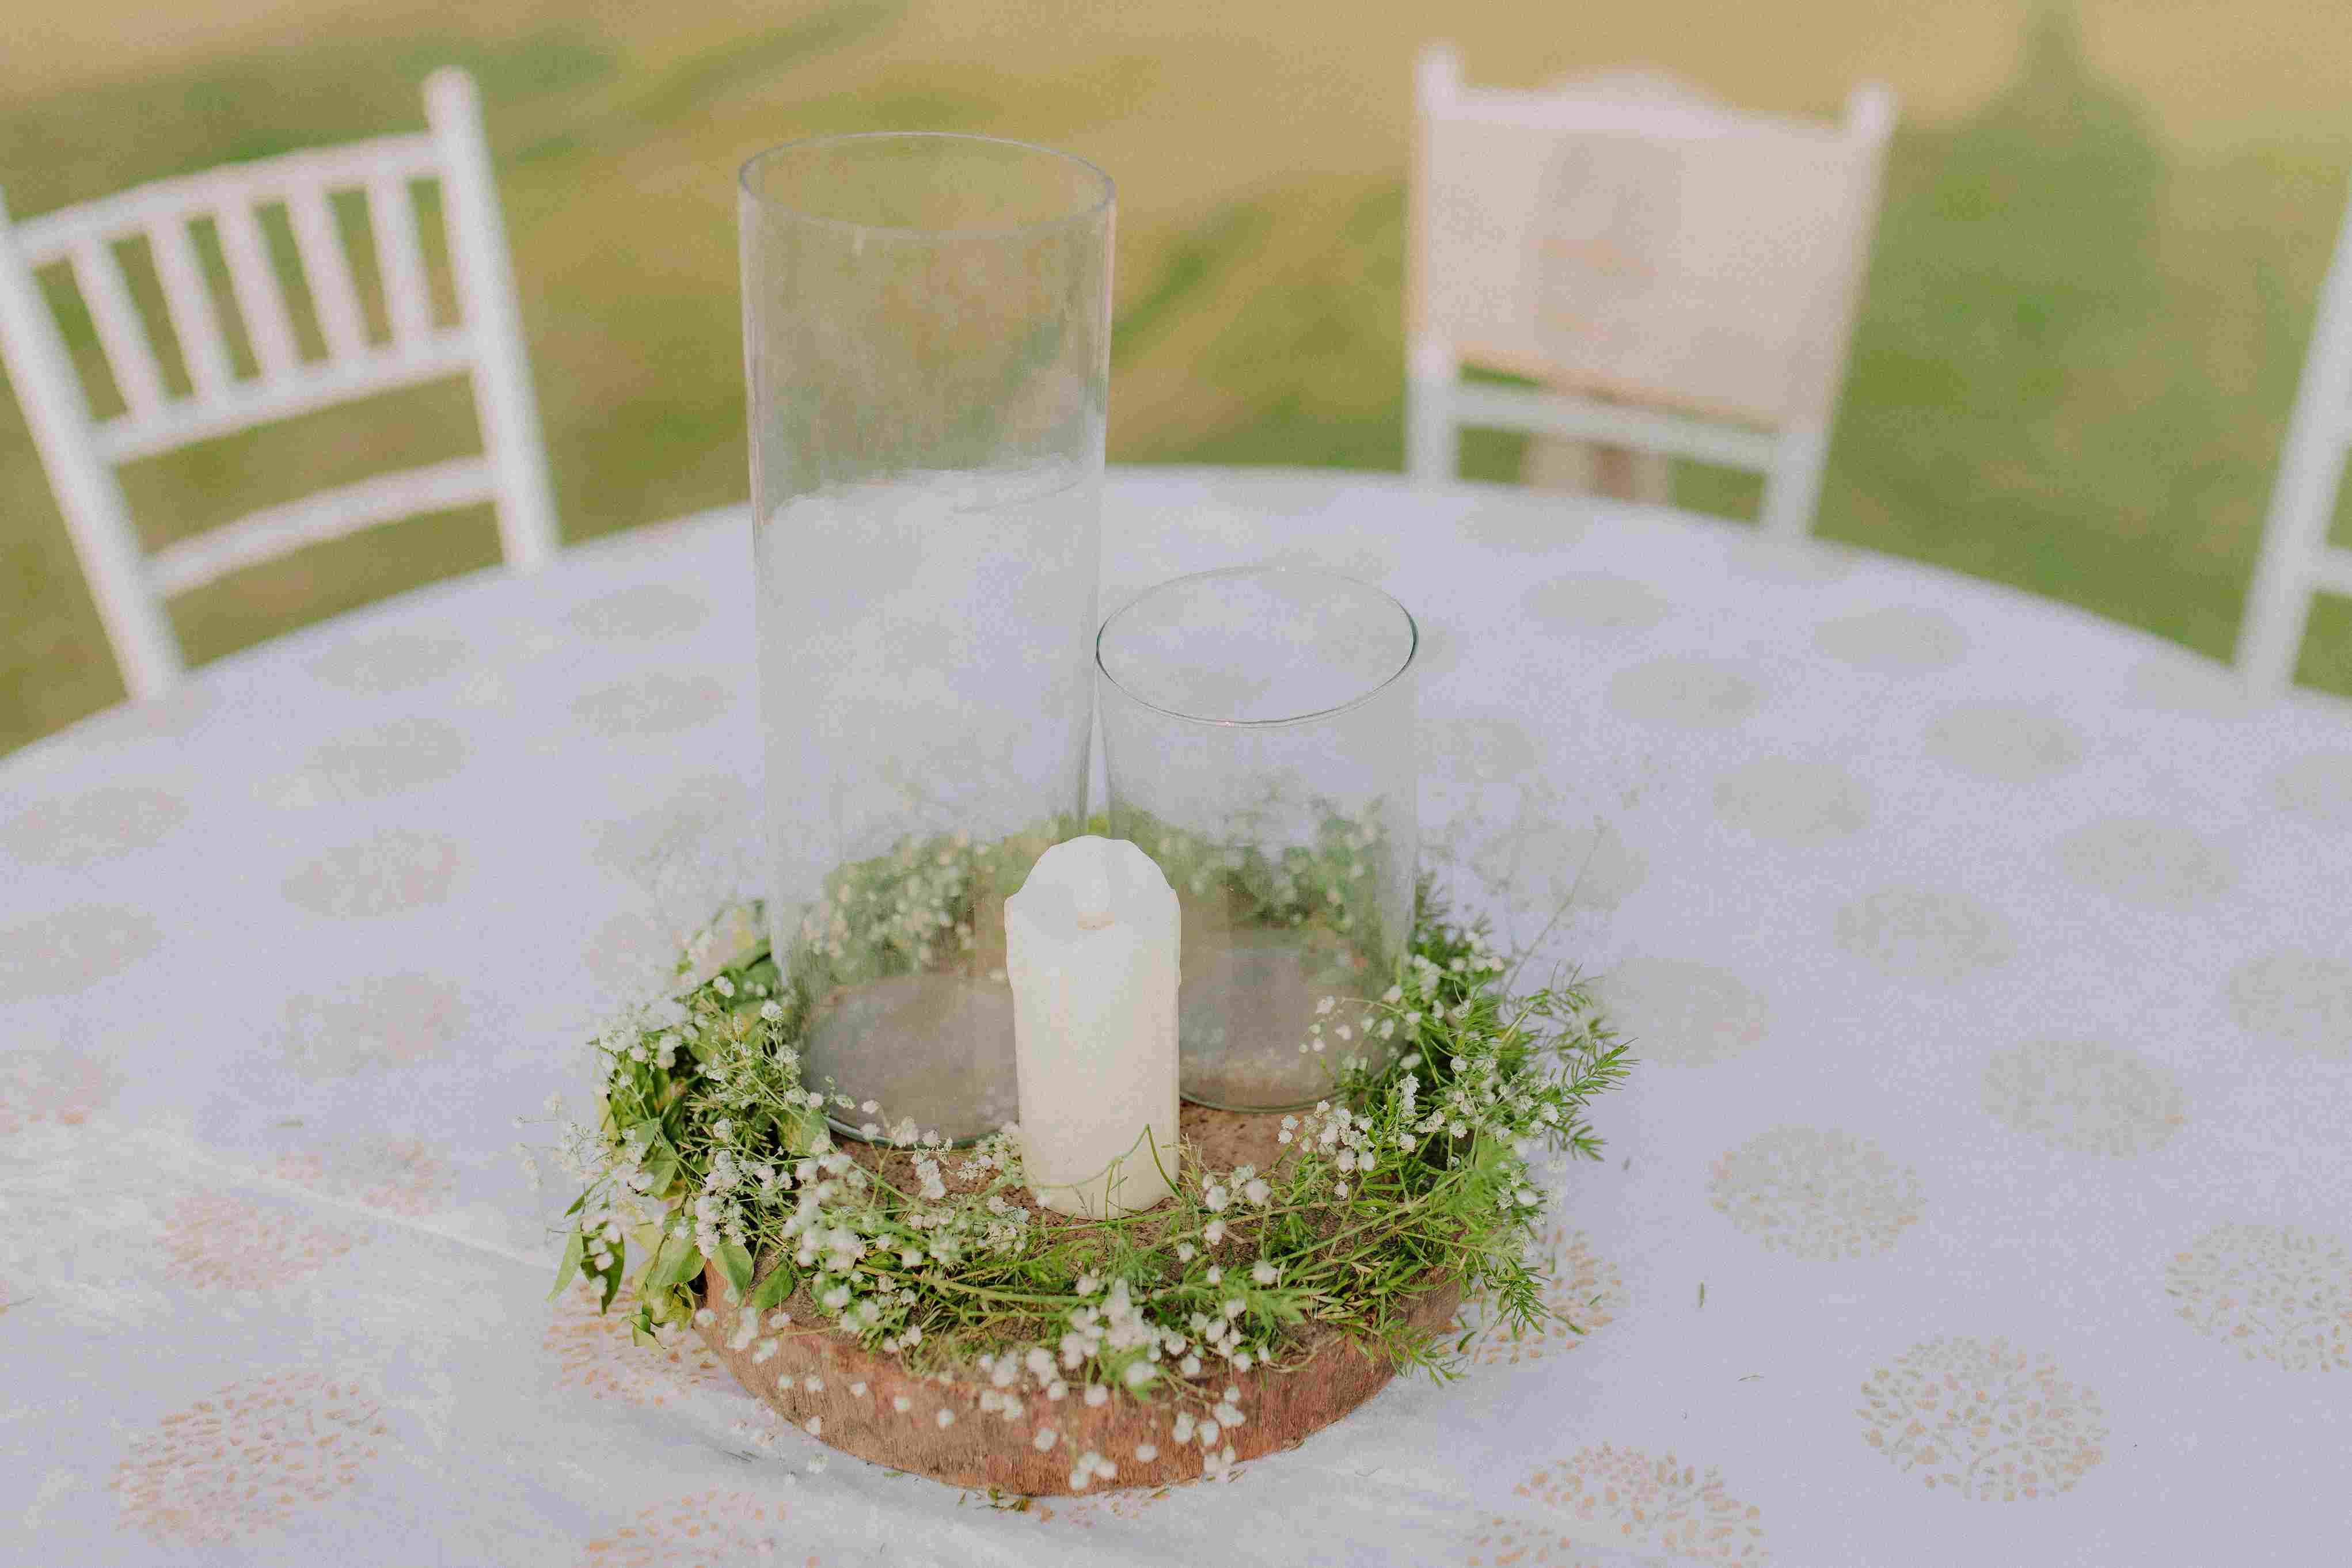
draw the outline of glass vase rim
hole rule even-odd
[[[1372,702],[1407,677],[1414,668],[1420,646],[1419,624],[1408,608],[1387,591],[1364,580],[1318,567],[1278,565],[1240,565],[1187,573],[1155,584],[1136,594],[1102,621],[1095,639],[1095,664],[1101,675],[1121,696],[1154,713],[1184,723],[1219,729],[1261,731],[1328,720]],[[1395,669],[1348,700],[1300,714],[1267,718],[1223,718],[1192,713],[1154,702],[1136,692],[1112,673],[1103,656],[1104,643],[1115,623],[1150,598],[1169,591],[1214,579],[1278,576],[1314,579],[1362,590],[1387,602],[1402,619],[1407,635],[1406,648]]]
[[[1003,237],[1045,233],[1097,220],[1116,204],[1115,181],[1101,166],[1078,154],[1025,140],[958,131],[873,131],[814,134],[771,145],[747,158],[739,167],[737,183],[741,196],[793,221],[875,235],[929,238],[958,236]],[[757,190],[753,183],[754,170],[782,155],[826,146],[884,141],[912,142],[931,141],[1013,148],[1076,166],[1098,183],[1094,201],[1060,215],[1024,224],[945,227],[872,224],[807,211]]]

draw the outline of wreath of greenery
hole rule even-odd
[[[1530,1162],[1599,1156],[1587,1104],[1622,1082],[1630,1062],[1585,987],[1566,983],[1510,996],[1511,967],[1479,928],[1451,922],[1423,883],[1408,954],[1379,996],[1327,998],[1303,1048],[1331,1051],[1339,1066],[1330,1098],[1278,1125],[1279,1155],[1268,1168],[1209,1169],[1186,1144],[1171,1200],[1121,1219],[1075,1221],[1031,1207],[1013,1128],[963,1148],[803,1079],[799,1049],[812,998],[772,961],[757,905],[734,906],[688,944],[677,996],[629,1015],[596,1042],[602,1082],[595,1121],[567,1131],[565,1162],[582,1180],[554,1289],[584,1276],[608,1310],[634,1276],[634,1333],[719,1319],[699,1291],[707,1259],[724,1280],[734,1349],[752,1347],[797,1309],[924,1375],[980,1369],[996,1387],[1213,1404],[1228,1371],[1282,1364],[1330,1331],[1444,1376],[1469,1340],[1445,1344],[1409,1322],[1413,1301],[1440,1280],[1488,1297],[1487,1326],[1528,1328],[1551,1316],[1537,1236],[1548,1200]],[[985,907],[1028,841],[976,846],[957,834],[922,841],[836,873],[827,900],[879,915],[903,963],[974,946]],[[1351,865],[1370,840],[1339,835],[1278,876],[1277,913],[1349,910],[1319,884],[1353,894]],[[1266,867],[1197,860],[1182,874],[1266,882]],[[863,1117],[867,1142],[836,1142],[828,1118]],[[875,973],[874,950],[845,967]]]

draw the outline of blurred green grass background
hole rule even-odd
[[[1420,16],[999,0],[871,0],[702,8],[690,19],[534,0],[486,0],[465,14],[331,0],[232,0],[201,29],[163,29],[129,0],[100,0],[21,30],[0,62],[0,185],[20,218],[173,172],[421,124],[418,83],[445,61],[474,70],[485,98],[565,535],[572,541],[741,498],[746,488],[730,179],[742,156],[789,136],[861,128],[967,129],[1045,141],[1095,157],[1120,181],[1112,460],[1402,466],[1403,185],[1412,48],[1427,36],[1460,38],[1475,81],[1533,83],[1571,69],[1654,61],[1746,105],[1830,115],[1856,77],[1890,78],[1906,97],[1817,532],[2048,594],[2227,658],[2352,158],[2352,106],[2337,101],[2352,37],[2290,0],[1958,7],[1929,16],[1846,0],[1759,8],[1720,0],[1665,0],[1635,15],[1570,19],[1484,0]],[[456,383],[416,390],[131,465],[123,478],[150,547],[326,484],[471,449],[472,410]],[[121,699],[120,681],[13,397],[0,402],[0,752]],[[497,556],[485,514],[407,521],[247,571],[174,604],[190,656],[201,661]],[[2352,606],[2323,601],[2300,670],[2306,684],[2352,694]],[[1676,498],[1704,510],[1751,511],[1752,484],[1685,465]],[[1499,434],[1466,444],[1473,476],[1514,477],[1521,446]]]

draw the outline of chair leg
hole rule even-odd
[[[1406,456],[1408,476],[1416,486],[1433,486],[1452,483],[1458,476],[1459,450],[1458,432],[1453,420],[1447,386],[1428,376],[1414,375],[1408,378],[1406,391]]]
[[[1807,537],[1813,525],[1826,456],[1829,433],[1825,428],[1790,428],[1780,436],[1773,467],[1768,472],[1759,515],[1760,530],[1768,537],[1790,542]]]

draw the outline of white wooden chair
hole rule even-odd
[[[2352,206],[2347,208],[2320,297],[2315,322],[2269,506],[2260,553],[2238,639],[2237,664],[2243,678],[2260,695],[2282,693],[2292,685],[2314,601],[2322,591],[2352,597],[2352,550],[2327,542],[2352,437]]]
[[[550,558],[558,542],[540,424],[475,84],[462,70],[443,68],[424,88],[429,131],[304,152],[165,180],[13,225],[0,198],[0,350],[132,697],[152,697],[176,684],[184,663],[163,601],[291,549],[421,513],[494,501],[505,559],[525,570]],[[469,373],[483,436],[483,455],[373,477],[266,509],[142,558],[113,465],[261,423],[462,371]],[[125,410],[97,422],[34,270],[59,260],[68,265]],[[192,390],[172,396],[112,246],[144,236]],[[373,343],[330,202],[332,192],[363,191],[390,329],[390,342]],[[327,353],[322,361],[304,360],[257,213],[282,202]],[[436,327],[410,183],[437,178],[462,323]],[[212,219],[257,375],[239,379],[189,231],[197,218]]]
[[[1567,437],[1760,472],[1766,480],[1760,518],[1769,534],[1795,538],[1810,529],[1877,210],[1881,169],[1897,110],[1892,90],[1871,82],[1854,88],[1840,126],[1731,109],[1656,73],[1612,73],[1538,90],[1466,88],[1457,50],[1436,43],[1419,55],[1408,298],[1408,472],[1421,483],[1454,478],[1463,425]],[[1531,390],[1461,381],[1465,361],[1548,382]]]

